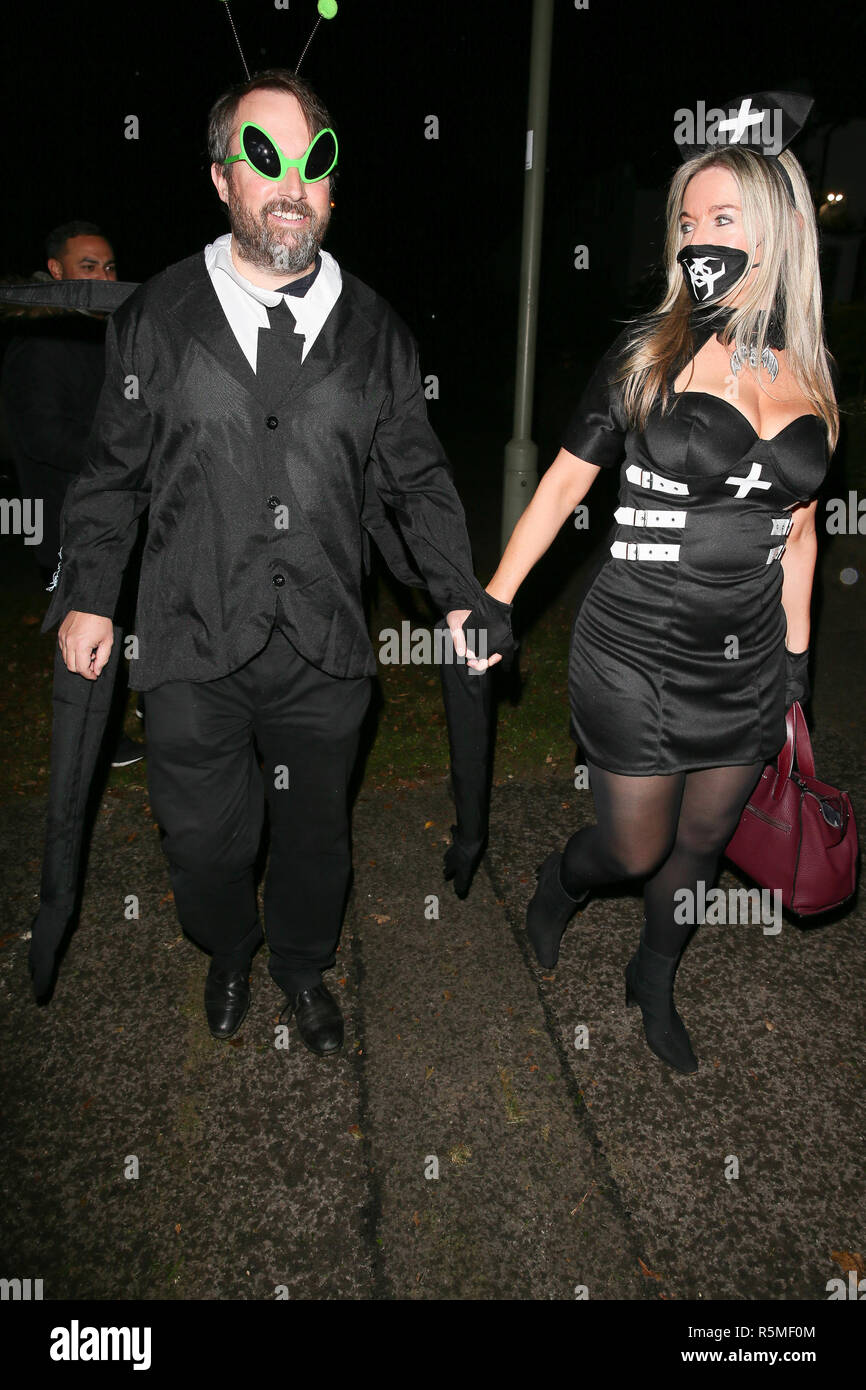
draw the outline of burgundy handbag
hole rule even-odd
[[[796,701],[786,714],[787,740],[775,763],[766,766],[725,852],[731,862],[763,887],[781,890],[783,905],[797,915],[821,913],[843,904],[855,891],[859,840],[849,795],[816,779],[811,742],[801,706]]]

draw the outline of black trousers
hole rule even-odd
[[[265,647],[242,668],[212,682],[170,682],[147,693],[148,784],[152,809],[161,828],[179,920],[189,937],[224,963],[245,963],[262,938],[255,893],[255,871],[267,799],[271,831],[270,858],[264,886],[264,925],[270,952],[270,975],[290,994],[319,983],[322,970],[334,965],[351,865],[347,789],[372,688],[370,677],[337,679],[308,664],[276,625]],[[255,744],[265,765],[260,771]]]

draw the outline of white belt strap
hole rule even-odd
[[[686,513],[682,511],[661,511],[636,509],[631,507],[619,507],[614,514],[615,519],[619,524],[638,527],[648,526],[653,527],[667,527],[684,528],[686,523]]]
[[[793,518],[790,516],[779,518],[772,518],[771,536],[787,536],[790,532],[793,525]]]
[[[769,564],[776,560],[779,560],[786,550],[786,545],[783,544],[770,550],[766,563]]]
[[[610,548],[610,553],[614,558],[639,561],[679,561],[680,545],[640,544],[615,541]]]
[[[687,485],[661,476],[649,470],[643,470],[633,464],[626,469],[626,478],[631,482],[641,487],[655,491],[680,495],[690,495]]]

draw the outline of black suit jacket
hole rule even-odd
[[[3,363],[2,382],[3,403],[22,497],[43,500],[43,539],[32,551],[40,565],[55,568],[59,544],[59,520],[70,479],[81,469],[104,376],[105,322],[69,312],[20,320],[20,329],[7,347]]]
[[[121,580],[142,513],[149,512],[136,615],[137,658],[131,662],[130,684],[142,691],[172,680],[211,680],[238,668],[261,648],[276,618],[308,661],[338,678],[376,673],[361,601],[366,521],[374,535],[384,524],[387,504],[421,578],[438,609],[471,608],[501,625],[510,608],[488,597],[474,576],[465,519],[441,445],[428,422],[414,338],[388,304],[354,276],[343,273],[342,292],[304,362],[275,397],[264,391],[238,345],[199,252],[141,285],[113,316],[106,335],[106,377],[82,471],[69,490],[62,519],[62,566],[43,632],[73,609],[113,617]]]

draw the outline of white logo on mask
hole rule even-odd
[[[713,294],[715,281],[721,276],[725,274],[726,267],[724,261],[716,272],[712,272],[711,265],[716,258],[702,257],[696,257],[684,263],[689,274],[696,297],[700,297],[707,301]],[[698,292],[706,286],[706,293],[701,297]]]

